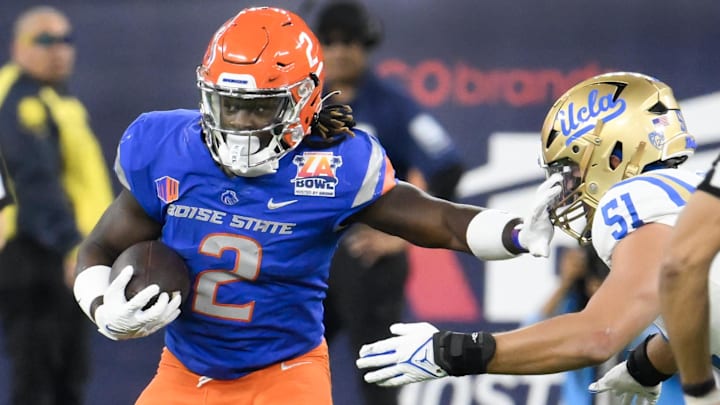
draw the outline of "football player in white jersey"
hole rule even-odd
[[[700,175],[676,168],[694,152],[695,140],[688,132],[681,112],[670,87],[651,77],[635,73],[618,72],[594,77],[579,83],[559,98],[548,113],[540,135],[543,162],[549,175],[560,173],[564,179],[562,196],[551,207],[553,223],[582,243],[592,242],[599,255],[611,268],[609,275],[581,312],[560,315],[521,329],[493,334],[485,332],[465,333],[442,331],[427,323],[397,324],[389,329],[396,336],[366,345],[361,349],[357,363],[358,368],[378,368],[364,375],[367,382],[391,386],[447,376],[487,373],[500,374],[546,374],[600,364],[617,354],[660,315],[659,281],[662,253],[668,248],[672,228],[679,213],[701,179]],[[652,367],[646,355],[648,339],[632,353],[625,368],[636,380],[654,389],[638,396],[654,401],[656,388],[673,370]]]
[[[669,249],[665,255],[661,269],[660,290],[662,314],[665,326],[661,325],[670,339],[669,343],[662,335],[655,336],[647,345],[648,366],[669,371],[680,370],[686,405],[720,405],[720,393],[713,375],[710,356],[720,354],[720,267],[711,265],[720,250],[720,187],[718,176],[719,157],[686,205],[674,228]],[[629,399],[651,391],[659,394],[659,386],[644,386],[636,381],[627,371],[625,363],[621,363],[603,376],[590,389],[612,391],[617,395],[624,395]]]

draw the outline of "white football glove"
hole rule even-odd
[[[549,245],[554,234],[554,227],[550,220],[549,213],[549,209],[551,205],[558,197],[562,190],[561,182],[563,176],[559,173],[555,173],[544,181],[537,189],[533,203],[533,208],[524,219],[522,224],[519,227],[518,240],[521,246],[528,250],[529,253],[537,257],[547,257],[549,254]]]
[[[649,387],[641,385],[628,373],[626,361],[614,366],[614,367],[598,380],[590,384],[588,388],[590,392],[595,393],[609,392],[613,394],[616,399],[620,400],[622,405],[631,405],[634,398],[637,398],[635,405],[655,405],[661,393],[661,384]]]
[[[96,309],[94,317],[100,333],[113,340],[122,340],[147,336],[165,326],[177,318],[180,312],[181,297],[179,293],[173,294],[172,300],[165,291],[159,295],[156,303],[146,310],[141,310],[160,290],[157,284],[150,285],[139,292],[128,301],[125,297],[125,289],[133,275],[133,266],[127,266],[120,273],[109,285],[103,296],[103,304]]]
[[[398,323],[390,326],[390,332],[398,336],[378,341],[362,346],[356,364],[359,369],[382,367],[380,369],[366,373],[363,378],[366,382],[388,387],[403,385],[410,383],[439,378],[449,375],[434,362],[433,343],[433,335],[439,330],[429,323],[423,322],[421,323]]]

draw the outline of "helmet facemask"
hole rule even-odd
[[[591,222],[586,219],[593,217],[596,205],[591,207],[584,199],[585,189],[584,177],[578,164],[568,159],[564,159],[545,166],[547,178],[560,172],[562,191],[555,200],[549,204],[551,222],[576,239],[582,244],[589,243]]]
[[[278,169],[278,160],[299,144],[305,134],[300,121],[300,112],[308,101],[315,87],[314,81],[310,77],[287,88],[265,90],[259,89],[248,89],[214,86],[202,81],[199,74],[198,85],[201,91],[201,102],[200,107],[206,143],[213,157],[225,170],[234,175],[252,177],[273,173]]]

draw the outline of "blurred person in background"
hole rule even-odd
[[[380,21],[368,13],[361,3],[350,1],[329,2],[319,12],[315,30],[324,50],[326,63],[327,93],[339,92],[331,96],[330,101],[350,105],[357,126],[376,136],[386,150],[399,179],[406,180],[426,190],[434,196],[451,200],[463,170],[458,152],[452,140],[438,121],[426,112],[398,86],[380,78],[374,73],[369,60],[371,53],[383,39]],[[356,225],[343,239],[333,258],[330,275],[328,296],[325,302],[325,320],[326,336],[330,344],[341,331],[347,331],[352,352],[356,354],[363,343],[382,338],[390,325],[401,320],[405,302],[404,290],[409,270],[407,243],[402,239],[386,234],[363,225]],[[360,384],[365,403],[375,405],[397,404],[397,390],[384,389],[368,384]]]
[[[525,320],[524,325],[530,325],[559,314],[576,312],[582,310],[607,275],[609,269],[599,258],[591,245],[579,247],[567,248],[560,251],[559,266],[559,278],[557,286],[538,311]],[[588,367],[564,373],[565,377],[562,387],[562,396],[564,403],[575,405],[590,405],[594,403],[592,394],[587,390],[587,386],[596,379],[597,373],[597,367]]]
[[[75,55],[71,23],[62,12],[52,7],[38,6],[26,10],[17,17],[13,26],[10,61],[0,69],[0,147],[3,151],[17,204],[5,210],[7,245],[0,255],[0,310],[7,353],[12,365],[11,400],[14,405],[73,405],[83,403],[84,385],[88,376],[89,324],[75,303],[71,289],[75,260],[75,249],[84,234],[89,232],[112,199],[112,190],[101,150],[89,124],[87,113],[80,101],[69,93],[67,81],[73,70]]]
[[[541,133],[542,160],[548,175],[562,175],[563,192],[551,205],[552,222],[583,244],[591,241],[599,257],[611,268],[608,275],[581,311],[559,315],[520,329],[494,334],[485,332],[463,333],[440,331],[429,323],[398,324],[391,326],[391,333],[397,336],[363,346],[356,364],[360,368],[376,368],[364,375],[365,381],[383,386],[394,386],[436,378],[474,374],[548,374],[601,364],[622,350],[658,317],[660,310],[659,282],[663,255],[670,245],[672,226],[702,177],[679,167],[694,151],[696,143],[687,126],[671,88],[659,80],[639,73],[617,72],[592,77],[577,84],[558,99],[547,115]],[[626,362],[614,368],[614,377],[630,375],[645,388],[633,392],[646,403],[654,403],[659,395],[661,382],[669,378],[673,370],[665,362],[651,363],[647,355],[661,339],[648,337],[630,353]],[[615,391],[617,387],[610,384],[594,384],[589,388],[594,392]]]
[[[5,160],[0,152],[0,251],[3,249],[6,243],[6,237],[5,233],[6,223],[4,216],[2,214],[3,209],[14,202],[13,196],[9,187],[9,177],[7,171]]]
[[[558,285],[539,311],[526,320],[526,325],[538,322],[556,315],[581,311],[609,273],[609,268],[596,253],[593,245],[586,245],[561,250],[559,271],[560,275]],[[650,326],[631,342],[627,348],[601,365],[574,370],[565,373],[565,380],[562,386],[562,394],[563,402],[568,405],[617,404],[621,403],[611,397],[605,398],[598,397],[588,390],[588,386],[605,372],[619,363],[627,356],[629,350],[639,345],[650,335],[659,332],[655,326]],[[663,384],[662,394],[658,399],[657,405],[677,405],[681,400],[681,395],[678,379],[674,377]]]

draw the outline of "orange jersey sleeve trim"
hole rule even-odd
[[[395,176],[395,171],[393,166],[391,162],[387,156],[385,156],[385,167],[384,180],[381,194],[384,194],[396,186],[397,182]]]

